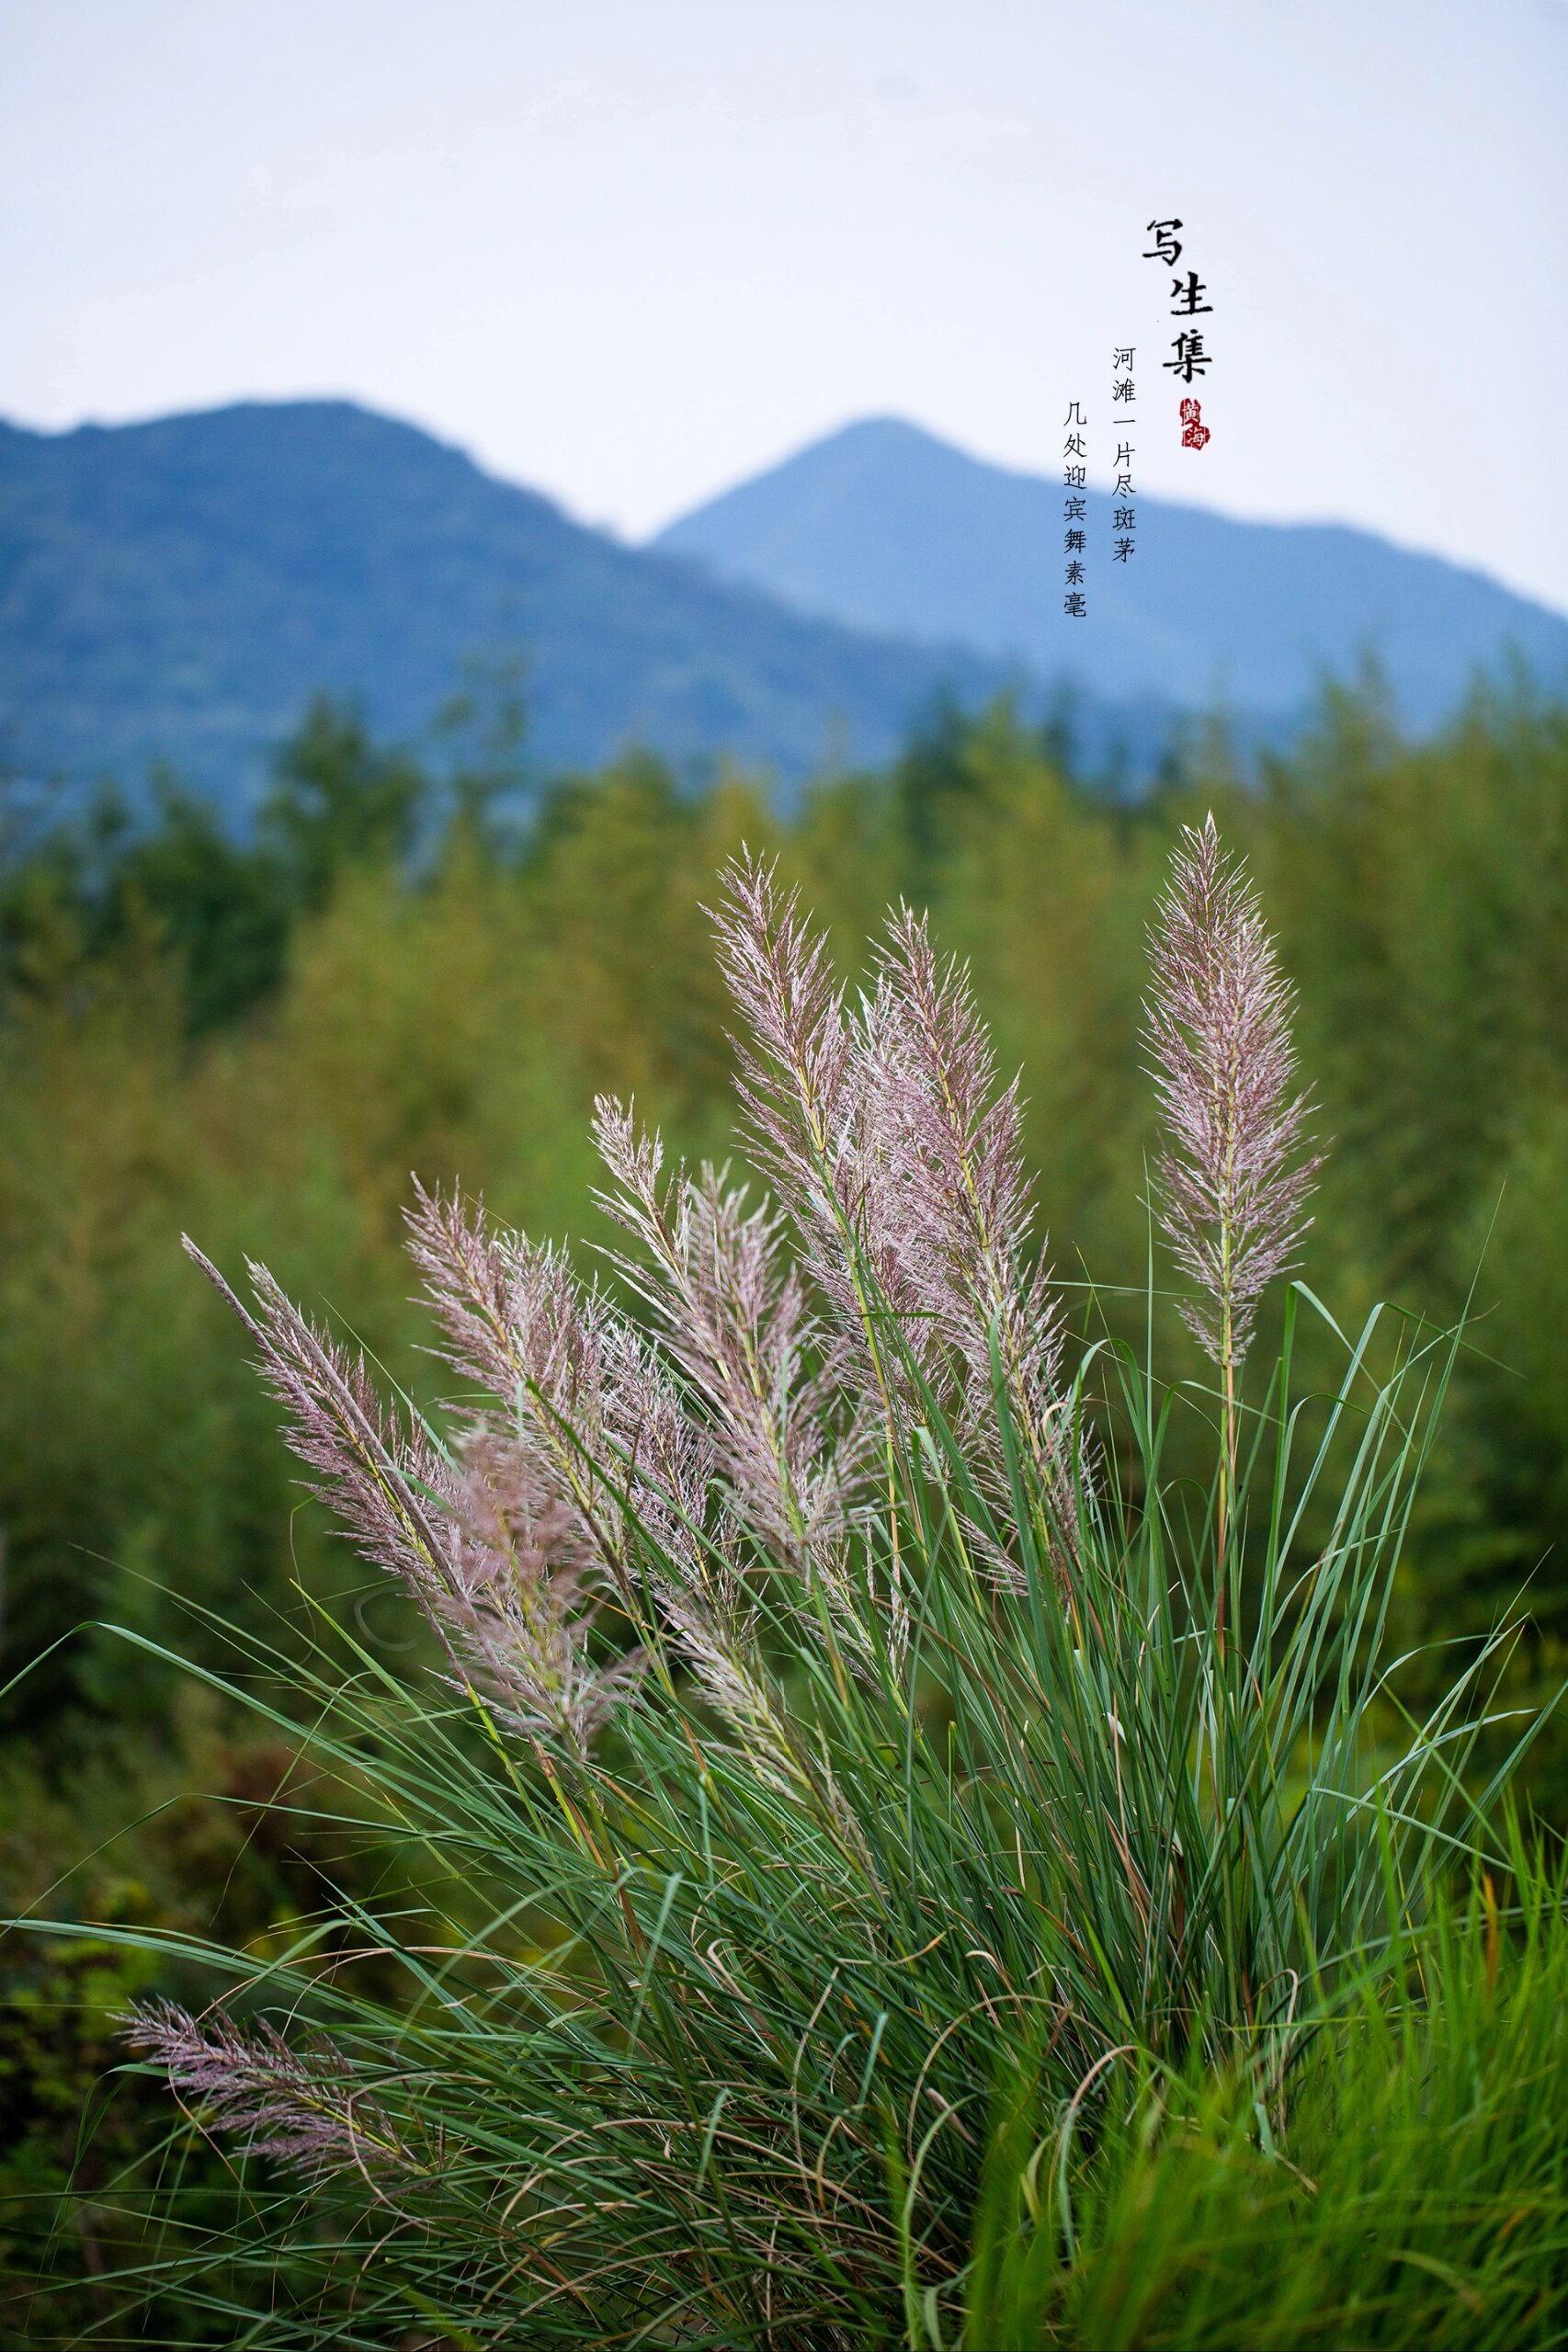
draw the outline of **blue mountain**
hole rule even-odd
[[[706,562],[714,578],[753,585],[797,608],[858,628],[967,646],[991,658],[1018,662],[1047,680],[1071,676],[1095,697],[1201,708],[1220,702],[1268,722],[1301,710],[1324,674],[1351,675],[1367,651],[1378,656],[1401,719],[1416,731],[1437,724],[1460,698],[1474,669],[1517,652],[1548,687],[1568,686],[1568,620],[1478,574],[1346,527],[1248,523],[1145,495],[1138,500],[1137,552],[1125,565],[1112,562],[1111,498],[1086,493],[1090,613],[1081,621],[1062,613],[1062,491],[1059,483],[980,461],[909,424],[884,417],[855,423],[687,514],[656,536],[654,548]]]
[[[630,548],[574,523],[545,497],[489,477],[460,452],[412,427],[342,402],[241,405],[128,426],[46,435],[0,424],[0,766],[26,777],[89,779],[111,773],[133,787],[155,760],[237,805],[264,775],[267,755],[316,688],[358,699],[383,734],[412,736],[460,686],[465,661],[525,658],[532,755],[546,772],[595,764],[633,741],[683,762],[725,751],[795,778],[825,758],[881,759],[942,688],[971,703],[996,690],[1002,666],[968,652],[900,643],[801,615],[753,588],[722,584],[684,560]]]

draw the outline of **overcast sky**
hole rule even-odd
[[[634,536],[853,415],[896,412],[1002,462],[1054,472],[1067,400],[1084,403],[1095,476],[1108,476],[1111,345],[1140,346],[1142,484],[1249,516],[1348,519],[1474,563],[1568,611],[1568,0],[0,0],[0,414],[37,426],[124,419],[255,395],[348,394],[422,423],[586,517]],[[1165,274],[1140,256],[1149,218],[1175,214],[1208,288],[1207,449],[1179,449]]]

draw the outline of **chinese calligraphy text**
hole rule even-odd
[[[1117,437],[1111,506],[1111,555],[1113,562],[1128,563],[1134,551],[1136,522],[1133,471],[1135,449],[1131,430],[1135,423],[1135,347],[1122,347],[1113,349],[1111,394],[1113,423]]]
[[[1063,484],[1068,494],[1063,501],[1064,611],[1068,618],[1086,618],[1086,535],[1085,528],[1087,503],[1084,495],[1087,472],[1087,421],[1079,401],[1072,401],[1064,419]]]
[[[1187,387],[1207,375],[1213,359],[1201,327],[1183,324],[1171,343],[1172,356],[1161,364]],[[1190,269],[1172,278],[1170,315],[1185,322],[1213,313],[1214,304],[1206,299],[1210,289],[1197,269]],[[1158,260],[1173,271],[1184,249],[1175,233],[1185,226],[1180,218],[1150,221],[1147,227],[1154,241],[1142,257]],[[1181,447],[1201,451],[1211,437],[1210,429],[1201,424],[1199,402],[1188,399],[1180,403]]]

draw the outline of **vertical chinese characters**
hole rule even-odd
[[[1113,562],[1127,563],[1134,551],[1136,522],[1133,470],[1135,449],[1131,432],[1135,423],[1135,347],[1119,347],[1113,350],[1111,396],[1112,418],[1116,448],[1111,507],[1111,552]]]
[[[1064,424],[1063,469],[1064,501],[1063,506],[1064,595],[1063,610],[1069,618],[1086,618],[1086,524],[1087,421],[1079,401],[1070,402]]]
[[[1198,378],[1206,378],[1213,358],[1205,340],[1205,330],[1193,322],[1212,314],[1214,305],[1206,299],[1210,289],[1196,269],[1172,276],[1170,315],[1182,323],[1171,345],[1173,356],[1161,364],[1189,389]],[[1174,273],[1185,249],[1175,233],[1185,225],[1179,218],[1152,221],[1146,225],[1154,241],[1142,257],[1157,260]],[[1201,420],[1201,403],[1195,395],[1180,402],[1181,447],[1201,451],[1212,436]]]

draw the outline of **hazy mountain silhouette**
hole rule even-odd
[[[872,418],[846,427],[682,517],[656,536],[654,547],[703,560],[715,577],[755,585],[799,608],[852,626],[966,644],[993,658],[1021,660],[1048,679],[1070,673],[1094,695],[1121,701],[1153,698],[1193,708],[1221,700],[1244,712],[1279,715],[1300,708],[1325,670],[1347,676],[1369,648],[1379,657],[1403,720],[1420,730],[1439,721],[1461,696],[1473,667],[1517,649],[1545,684],[1568,683],[1568,620],[1478,574],[1346,527],[1247,523],[1144,495],[1138,500],[1137,552],[1125,565],[1112,561],[1111,499],[1102,491],[1086,493],[1090,615],[1081,621],[1062,613],[1062,489],[1059,483],[982,462],[903,421]]]
[[[798,776],[832,752],[863,761],[886,756],[943,685],[971,701],[994,691],[1003,671],[979,656],[878,640],[800,616],[754,590],[720,584],[689,563],[627,547],[573,522],[544,497],[489,477],[459,451],[414,428],[342,402],[243,405],[128,426],[46,435],[0,425],[0,764],[26,775],[137,778],[157,758],[231,799],[246,791],[314,688],[359,697],[379,731],[416,732],[458,687],[465,657],[526,656],[531,750],[542,770],[595,763],[633,740],[681,760],[724,750]]]

